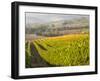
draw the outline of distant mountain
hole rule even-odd
[[[82,18],[76,18],[68,20],[59,20],[53,21],[42,23],[36,23],[26,24],[26,33],[32,33],[30,34],[34,33],[32,34],[45,35],[57,35],[61,34],[59,35],[65,34],[73,30],[78,30],[78,33],[80,31],[81,33],[82,29],[89,29],[89,19],[85,17],[80,17]]]
[[[34,23],[26,24],[27,29],[29,26],[29,28],[33,28],[43,25],[50,25],[48,26],[53,25],[57,26],[62,25],[60,26],[65,25],[70,25],[77,24],[82,25],[86,24],[89,25],[89,21],[88,18],[83,17],[81,18],[76,19],[78,18],[74,19],[68,20],[60,20],[48,22],[42,23]]]
[[[26,12],[25,15],[26,20],[26,24],[34,24],[38,23],[36,24],[41,23],[39,24],[46,23],[59,21],[68,20],[78,19],[83,17],[88,19],[90,17],[88,15],[84,15],[70,14],[65,14],[57,13],[59,14],[51,13],[39,13],[35,12],[29,13],[31,12]]]

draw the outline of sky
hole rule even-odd
[[[26,24],[39,23],[44,23],[56,21],[65,20],[69,20],[73,19],[80,18],[84,17],[89,19],[89,16],[87,15],[82,15],[76,14],[78,15],[72,14],[58,14],[44,13],[40,13],[34,12],[36,13],[32,12],[26,12],[25,15],[26,20],[25,18],[26,22]]]

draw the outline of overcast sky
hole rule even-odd
[[[70,14],[55,14],[41,13],[37,13],[31,12],[33,13],[27,12],[25,14],[26,20],[26,24],[37,23],[43,23],[55,21],[64,20],[68,20],[73,19],[80,18],[84,17],[89,19],[89,16],[87,15],[76,15],[72,14],[74,15]]]

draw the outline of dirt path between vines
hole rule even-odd
[[[37,67],[50,67],[51,65],[44,60],[40,55],[38,52],[38,51],[33,43],[30,44],[31,51],[33,54],[33,56],[31,58],[31,66],[32,68]]]

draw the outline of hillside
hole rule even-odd
[[[26,24],[26,34],[34,34],[38,35],[42,36],[40,35],[45,36],[56,36],[72,33],[74,33],[87,32],[89,28],[89,20],[86,18],[83,17],[78,19],[64,20],[54,21],[46,23],[41,23],[43,24],[40,23]]]

